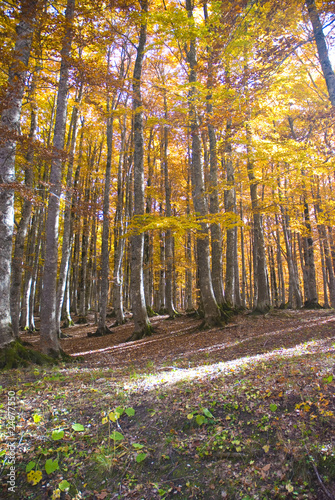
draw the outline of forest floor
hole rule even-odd
[[[154,336],[135,342],[124,342],[132,333],[132,322],[113,328],[112,334],[101,337],[87,337],[96,329],[93,324],[77,325],[63,332],[72,336],[61,341],[63,351],[81,360],[52,367],[38,366],[1,372],[1,425],[0,498],[27,499],[182,499],[270,500],[275,499],[335,499],[335,312],[328,310],[306,311],[281,310],[262,316],[243,314],[234,317],[226,327],[200,330],[201,321],[185,315],[170,321],[166,316],[153,317]],[[23,334],[21,339],[38,348],[38,334]],[[9,465],[15,453],[15,463],[11,478]],[[15,482],[14,494],[9,489],[9,478]]]

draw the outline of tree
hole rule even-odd
[[[41,347],[43,352],[58,357],[60,353],[60,349],[58,340],[57,317],[57,302],[56,298],[57,278],[58,248],[58,234],[60,199],[61,192],[62,166],[63,165],[62,156],[64,146],[68,92],[68,84],[70,63],[71,47],[73,35],[73,28],[72,24],[74,18],[75,0],[67,0],[67,5],[65,15],[66,25],[65,32],[62,44],[60,76],[59,81],[57,98],[56,117],[53,143],[55,154],[51,164],[50,181],[50,188],[48,206],[48,212],[46,226],[46,255],[43,274],[43,283],[41,307]]]
[[[147,36],[147,21],[146,16],[148,12],[148,5],[147,0],[140,0],[141,12],[141,20],[139,40],[133,74],[133,111],[134,115],[133,119],[134,127],[134,218],[144,214],[144,175],[143,152],[143,116],[141,94],[141,87],[142,67]],[[129,340],[136,340],[151,334],[151,326],[148,318],[144,294],[143,263],[144,239],[143,233],[131,235],[131,298],[134,323],[134,332]]]
[[[0,285],[0,348],[12,342],[14,338],[10,315],[10,287],[12,246],[14,222],[14,197],[16,144],[19,133],[22,102],[34,30],[34,26],[37,10],[38,0],[21,0],[20,20],[17,26],[15,46],[10,67],[5,98],[5,106],[1,114],[0,127],[2,136],[0,146],[0,210],[1,214],[0,221],[0,272],[1,276]]]

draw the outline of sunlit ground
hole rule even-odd
[[[335,360],[335,337],[332,339],[327,339],[305,342],[290,348],[282,348],[261,354],[251,356],[247,356],[229,361],[215,363],[186,368],[180,368],[173,366],[164,367],[159,373],[151,374],[136,374],[136,378],[123,381],[122,385],[124,389],[130,392],[143,391],[149,390],[163,386],[170,386],[181,381],[191,381],[195,379],[202,380],[206,378],[213,379],[220,375],[228,375],[233,373],[237,374],[247,368],[255,369],[264,362],[269,362],[270,360],[296,358],[307,355],[329,353],[328,357],[322,361],[322,367],[316,375],[322,375],[333,368]],[[92,372],[97,371],[101,374],[103,368],[81,368],[65,369],[66,373],[73,372]],[[115,349],[121,346],[114,346],[101,351]],[[218,346],[211,346],[207,351],[214,350]],[[221,349],[224,346],[220,344]]]

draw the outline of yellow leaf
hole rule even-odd
[[[102,421],[102,425],[103,424],[107,423],[108,420],[107,417],[103,417]]]
[[[187,417],[190,421],[193,417],[193,414],[191,413],[187,415]]]
[[[264,449],[265,453],[268,453],[270,448],[270,446],[269,445],[265,445],[264,447],[263,445],[263,451]]]
[[[27,478],[28,482],[35,486],[37,484],[41,481],[42,477],[42,472],[39,470],[36,471],[32,470],[27,474]]]

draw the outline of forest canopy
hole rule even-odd
[[[272,308],[335,308],[334,104],[335,100],[334,47],[335,3],[331,0],[315,0],[160,1],[11,0],[1,1],[0,146],[0,348],[17,340],[22,330],[35,331],[35,317],[40,318],[41,351],[59,357],[61,325],[87,321],[88,312],[94,313],[98,336],[108,333],[107,314],[112,311],[117,325],[125,322],[125,313],[131,311],[135,322],[131,341],[153,333],[149,316],[159,312],[174,317],[181,312],[197,311],[207,327],[224,323],[232,313],[245,308],[263,313]]]

